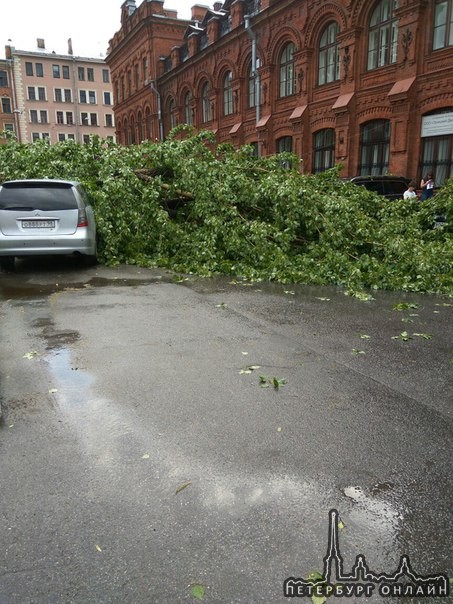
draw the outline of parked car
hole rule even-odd
[[[14,270],[15,257],[46,255],[63,255],[74,254],[81,255],[88,265],[97,263],[97,246],[96,227],[94,213],[86,192],[80,182],[52,179],[29,179],[3,182],[0,186],[0,267],[4,270]]]
[[[379,175],[373,175],[369,176],[357,176],[349,179],[352,183],[363,186],[368,190],[373,191],[391,200],[398,199],[402,199],[405,192],[411,179],[401,176]]]

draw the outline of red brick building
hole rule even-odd
[[[122,7],[121,28],[111,41],[107,62],[111,70],[114,91],[117,140],[125,144],[165,137],[173,126],[182,123],[192,124],[196,130],[207,129],[214,131],[218,141],[229,141],[237,146],[247,143],[255,146],[257,153],[265,155],[290,150],[300,156],[304,172],[318,172],[341,162],[344,175],[396,173],[419,179],[426,171],[433,171],[438,185],[453,173],[453,0],[229,0],[214,3],[212,9],[199,5],[192,7],[192,21],[179,20],[175,11],[165,10],[163,0],[145,0],[137,7],[134,0],[126,0]]]

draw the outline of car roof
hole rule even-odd
[[[412,180],[404,176],[394,175],[361,175],[359,176],[352,177],[347,180],[351,180],[353,182],[360,180],[373,181],[402,181],[406,182]]]
[[[68,186],[76,186],[80,184],[79,181],[56,179],[34,178],[36,179],[21,179],[5,181],[0,186],[14,184],[28,184],[26,183],[35,184],[60,184]]]

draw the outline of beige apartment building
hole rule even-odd
[[[14,133],[17,129],[15,126],[15,121],[16,115],[13,111],[12,95],[10,72],[10,64],[4,59],[0,59],[0,140],[0,144],[5,143],[7,139],[7,132]]]
[[[95,134],[105,139],[115,140],[115,126],[113,110],[113,98],[110,71],[103,58],[86,58],[73,55],[70,40],[68,46],[68,55],[45,52],[44,40],[38,39],[38,51],[18,50],[11,46],[5,46],[6,60],[11,66],[12,109],[13,115],[17,116],[15,130],[19,141],[27,143],[46,138],[52,143],[71,139],[81,143],[87,142],[90,136]]]

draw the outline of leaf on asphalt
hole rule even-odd
[[[58,391],[58,389],[54,388],[51,389],[50,388],[48,392],[51,394],[57,393]]]
[[[268,388],[269,387],[268,378],[267,376],[260,375],[259,378],[259,382],[262,388]]]
[[[283,378],[279,378],[273,377],[271,382],[275,389],[279,389],[279,387],[285,384],[286,384],[286,380]]]
[[[315,298],[321,301],[330,301],[330,298],[324,297],[317,297]]]
[[[402,322],[407,323],[413,323],[414,321],[414,320],[408,317],[403,317],[401,320]]]
[[[431,334],[423,333],[413,333],[412,335],[414,336],[421,337],[428,340],[432,338],[432,336]]]
[[[400,311],[411,309],[415,309],[419,308],[419,304],[415,303],[412,303],[404,302],[402,303],[398,303],[393,306],[393,310]]]
[[[325,580],[324,579],[324,576],[318,571],[313,571],[308,575],[307,579],[312,582],[314,583]]]
[[[191,485],[191,481],[187,481],[181,485],[176,489],[175,494],[178,494],[185,489],[190,485]]]
[[[24,357],[22,358],[32,359],[37,356],[38,353],[35,351],[30,351],[32,352],[28,352],[22,356]]]
[[[286,294],[295,295],[295,291],[287,290],[285,290],[284,293]]]
[[[312,595],[311,597],[313,604],[324,604],[328,601],[327,600],[325,596],[318,596]]]
[[[351,296],[356,298],[360,300],[361,301],[371,301],[376,299],[372,296],[372,295],[362,291],[349,290],[345,292],[345,295]]]
[[[99,546],[101,545],[96,544],[95,547],[98,552],[102,552],[103,551],[101,547]]]
[[[206,590],[204,586],[201,584],[192,584],[191,589],[191,593],[192,597],[198,600],[203,600],[205,595]]]
[[[370,336],[366,334],[361,334],[360,337],[360,339],[362,339],[366,340],[371,339],[371,336]]]
[[[282,427],[278,427],[277,430],[277,432],[280,432],[278,433],[282,432]]]
[[[248,352],[244,351],[242,351],[241,354],[245,356],[249,354]]]
[[[400,339],[404,341],[409,341],[407,340],[412,339],[406,331],[404,331],[399,334],[400,335],[394,336],[392,336],[392,339]]]
[[[142,456],[142,459],[149,459],[150,457],[150,455],[146,453]]]
[[[343,523],[341,519],[339,519],[338,523],[338,527],[341,531],[342,530],[345,528],[345,524]]]
[[[436,303],[435,306],[448,307],[452,307],[453,305],[453,304],[445,303]]]
[[[249,369],[241,369],[239,372],[239,374],[250,374],[253,372]]]
[[[216,308],[223,308],[227,306],[227,304],[223,302],[222,303],[216,304]]]
[[[362,355],[366,354],[365,351],[357,349],[352,349],[351,354],[356,355]]]

